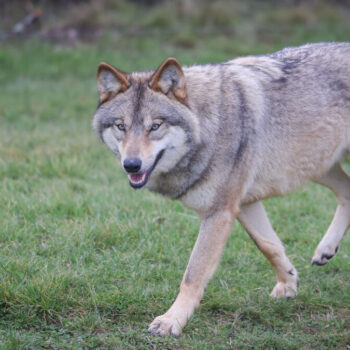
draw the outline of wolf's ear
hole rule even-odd
[[[161,92],[167,95],[170,91],[180,102],[187,104],[187,95],[184,74],[182,70],[181,66],[178,61],[174,58],[167,58],[163,63],[152,76],[149,85],[151,89]]]
[[[112,66],[103,62],[98,65],[97,74],[98,88],[100,96],[100,103],[104,102],[113,97],[119,93],[125,91],[129,88],[130,84],[125,73],[122,73]]]

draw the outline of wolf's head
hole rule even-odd
[[[193,143],[199,143],[198,121],[189,107],[184,73],[178,61],[173,58],[169,58],[154,72],[139,72],[128,74],[124,73],[105,63],[99,64],[97,75],[100,102],[94,117],[93,126],[103,142],[120,158],[123,168],[128,175],[131,187],[140,188],[146,185],[150,178],[156,178],[157,174],[167,173],[180,164],[193,147]]]

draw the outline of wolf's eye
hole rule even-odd
[[[125,124],[123,123],[116,123],[115,126],[116,127],[121,131],[125,131]]]
[[[151,127],[151,131],[153,131],[158,130],[161,125],[160,123],[153,123]]]

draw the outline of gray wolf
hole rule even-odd
[[[331,225],[316,249],[311,263],[324,266],[336,253],[340,242],[350,223],[350,177],[341,169],[340,160],[349,151],[350,141],[350,43],[318,43],[288,48],[272,54],[239,58],[223,63],[182,67],[175,58],[167,58],[156,71],[125,73],[105,63],[99,64],[97,76],[100,101],[93,120],[93,126],[103,142],[118,156],[133,188],[144,187],[181,202],[198,213],[201,219],[200,231],[181,283],[178,296],[168,311],[154,320],[149,327],[149,332],[158,335],[172,334],[177,337],[201,300],[206,284],[215,270],[234,221],[237,218],[276,271],[277,283],[271,293],[271,297],[288,298],[297,295],[298,273],[286,255],[282,244],[270,223],[261,201],[265,198],[285,194],[312,180],[331,189],[337,197],[338,205]]]

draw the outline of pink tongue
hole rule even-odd
[[[134,182],[140,182],[142,179],[143,178],[143,174],[130,174],[130,179]]]

